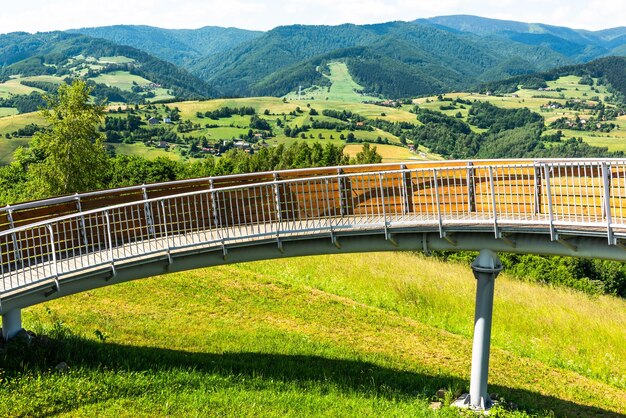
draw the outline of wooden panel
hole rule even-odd
[[[77,207],[75,202],[69,202],[50,206],[17,210],[12,213],[15,228],[17,227],[51,219],[65,215],[75,213],[77,212]]]
[[[143,194],[141,190],[133,190],[126,192],[114,193],[91,196],[81,198],[80,204],[83,211],[86,211],[104,207],[133,202],[136,201],[143,200]]]
[[[8,216],[7,212],[3,211],[1,212],[0,213],[0,231],[2,231],[10,229],[10,225]]]

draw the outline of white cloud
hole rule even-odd
[[[467,14],[531,22],[536,22],[590,29],[597,29],[623,25],[623,18],[626,14],[626,2],[619,0],[553,0],[549,2],[542,0],[477,0],[473,1],[459,0],[242,0],[180,0],[174,1],[156,0],[28,0],[24,2],[4,2],[0,16],[0,32],[23,31],[38,31],[118,24],[144,24],[170,28],[195,28],[208,25],[227,26],[266,30],[279,25],[304,24],[377,23],[394,20],[410,20],[438,15]]]

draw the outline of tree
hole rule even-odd
[[[362,148],[362,151],[356,154],[355,163],[358,164],[367,164],[378,163],[382,162],[382,157],[379,153],[378,155],[376,146],[370,147],[370,143],[365,143]]]
[[[90,89],[83,80],[76,80],[70,85],[64,84],[60,86],[56,96],[46,96],[47,108],[40,111],[50,126],[47,130],[35,133],[29,154],[39,157],[29,167],[29,184],[33,197],[53,196],[95,189],[102,186],[102,178],[107,166],[107,156],[104,146],[104,135],[98,128],[102,121],[104,112],[103,106],[90,103]]]

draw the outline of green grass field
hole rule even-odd
[[[469,268],[405,253],[376,253],[277,260],[196,270],[148,279],[87,292],[26,309],[23,314],[25,327],[51,336],[31,349],[13,353],[12,362],[1,356],[3,374],[0,383],[0,416],[60,415],[65,416],[335,416],[456,417],[458,413],[444,405],[468,387],[475,281]],[[619,416],[626,413],[626,352],[622,347],[626,336],[626,301],[606,296],[591,297],[568,290],[548,288],[512,280],[503,273],[496,282],[489,391],[517,404],[523,411],[492,414],[499,417],[552,416],[562,417]],[[431,410],[430,404],[438,388],[447,390],[443,409]],[[65,373],[56,372],[53,367],[62,360],[70,367]]]
[[[114,72],[100,74],[96,77],[90,79],[94,81],[94,82],[108,85],[109,86],[120,88],[120,89],[130,91],[132,87],[134,82],[139,85],[145,85],[150,83],[150,81],[140,76],[134,75],[127,71],[112,71]]]
[[[134,75],[127,71],[112,71],[114,72],[103,73],[89,79],[97,83],[105,84],[112,87],[116,87],[122,90],[130,91],[135,83],[140,86],[150,85],[151,81],[137,75]],[[165,100],[170,100],[175,97],[169,94],[167,89],[163,88],[154,88],[155,97],[148,99],[149,102],[153,102]],[[97,62],[106,63],[123,63],[128,62],[129,58],[123,57],[106,57],[106,61],[103,61],[104,57]]]
[[[5,165],[10,163],[13,159],[13,155],[15,151],[18,147],[27,147],[30,141],[28,138],[11,138],[13,139],[0,138],[0,165]]]
[[[0,165],[5,165],[10,163],[13,159],[13,154],[19,146],[27,146],[30,141],[30,138],[13,138],[9,139],[5,138],[5,134],[13,132],[31,123],[41,124],[45,123],[43,119],[39,114],[33,113],[30,114],[12,115],[0,117]]]
[[[128,144],[120,143],[118,144],[112,144],[115,148],[117,154],[124,155],[133,155],[149,159],[154,159],[158,157],[164,157],[175,160],[181,160],[182,158],[180,155],[172,150],[167,151],[163,149],[145,146],[143,143],[136,143]]]
[[[3,83],[0,83],[0,98],[4,98],[8,97],[12,95],[25,94],[29,94],[34,91],[37,91],[43,94],[42,90],[23,85],[20,82],[20,78],[13,78]]]
[[[342,62],[330,62],[328,65],[330,71],[330,75],[324,75],[331,83],[331,87],[323,86],[313,86],[302,91],[302,99],[307,101],[312,99],[316,101],[323,100],[327,100],[347,102],[359,102],[381,100],[378,98],[358,93],[356,93],[364,88],[355,82],[350,74],[346,64]],[[298,100],[298,91],[284,95],[288,100]]]
[[[17,109],[8,107],[0,107],[0,117],[10,116],[15,115],[18,113]]]
[[[23,85],[19,81],[38,81],[49,82],[59,84],[62,82],[62,77],[48,76],[43,75],[41,76],[13,77],[4,83],[0,83],[0,98],[5,98],[11,95],[25,94],[29,94],[34,91],[44,94],[43,90]]]
[[[131,63],[135,61],[134,59],[123,56],[108,56],[104,57],[100,57],[98,60],[99,63],[116,64],[118,64]]]
[[[42,125],[45,121],[43,117],[37,112],[32,113],[11,115],[0,118],[0,136],[4,137],[5,134],[13,132],[18,129],[22,128],[31,123]]]

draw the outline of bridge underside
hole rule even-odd
[[[20,288],[2,297],[0,314],[4,315],[8,312],[57,298],[109,285],[142,278],[212,266],[271,259],[317,255],[385,251],[415,251],[427,253],[439,250],[464,251],[476,251],[487,249],[497,252],[569,256],[626,261],[626,249],[616,245],[608,245],[606,236],[582,235],[568,236],[562,232],[559,240],[551,240],[549,232],[544,229],[529,232],[528,227],[521,231],[509,230],[496,239],[492,229],[480,228],[470,231],[465,227],[460,231],[447,230],[443,238],[438,229],[410,229],[355,231],[330,234],[289,236],[228,244],[224,246],[197,246],[169,253],[163,252],[124,261],[116,261],[114,267],[105,265],[52,279],[24,288]]]

